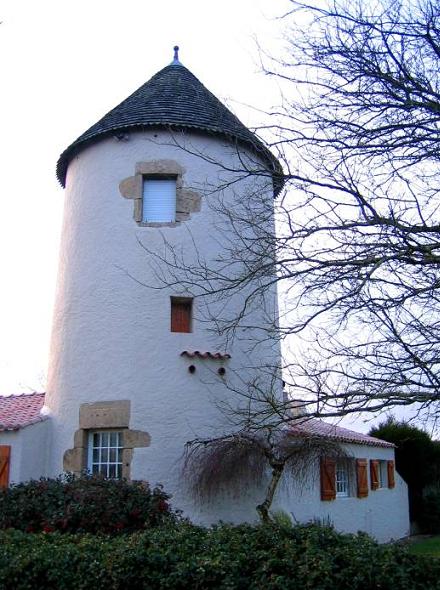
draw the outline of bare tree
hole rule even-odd
[[[275,202],[259,187],[238,199],[235,208],[222,200],[222,187],[217,187],[217,197],[209,200],[224,223],[225,241],[216,261],[206,260],[199,253],[197,263],[189,264],[185,253],[169,250],[166,256],[168,287],[174,281],[210,304],[243,294],[240,312],[233,312],[224,304],[222,316],[216,312],[208,318],[227,339],[248,328],[249,310],[261,304],[276,284],[281,298],[280,321],[272,320],[259,330],[261,339],[285,340],[283,367],[263,367],[268,374],[282,370],[293,404],[304,403],[314,416],[337,416],[360,411],[378,412],[388,407],[415,405],[416,410],[436,416],[440,408],[440,319],[439,312],[440,214],[439,210],[440,116],[440,3],[435,0],[379,0],[375,2],[332,0],[309,4],[292,1],[292,9],[280,21],[287,29],[287,55],[282,59],[262,58],[265,73],[278,79],[283,91],[282,102],[259,131],[277,153],[285,168],[285,189]],[[269,177],[272,171],[263,171],[242,157],[243,173]],[[264,400],[267,393],[250,388],[243,395]],[[266,222],[274,212],[278,231],[276,238]]]
[[[270,473],[264,498],[256,508],[257,512],[263,523],[271,522],[270,510],[283,473],[293,477],[297,486],[312,483],[318,470],[319,458],[324,457],[342,458],[347,456],[339,444],[331,439],[301,432],[301,436],[295,436],[295,429],[285,429],[259,428],[239,431],[218,438],[196,439],[188,442],[186,448],[183,474],[190,484],[192,493],[202,501],[213,498],[220,493],[238,492],[246,486],[262,485],[270,469]]]

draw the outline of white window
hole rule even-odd
[[[163,179],[147,177],[143,179],[143,203],[142,222],[174,222],[176,219],[176,178],[163,178]]]
[[[379,463],[378,468],[378,486],[379,488],[383,488],[387,487],[388,483],[387,478],[387,461],[381,460],[377,463]]]
[[[122,478],[122,432],[118,431],[95,431],[89,433],[88,469],[92,474],[100,474],[108,478]]]
[[[336,467],[336,497],[345,497],[349,496],[349,477],[348,466],[346,462],[337,462]]]

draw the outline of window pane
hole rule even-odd
[[[387,477],[387,466],[386,461],[381,460],[380,462],[379,460],[378,474],[379,484],[379,488],[386,487]]]
[[[336,472],[336,491],[337,495],[344,496],[348,496],[348,473],[347,466],[343,464],[339,464],[341,465],[337,465]]]
[[[142,218],[144,222],[171,222],[175,221],[176,205],[176,179],[150,179],[146,178],[143,182],[143,213]]]
[[[120,446],[122,442],[122,433],[117,431],[102,431],[98,432],[90,433],[89,438],[89,454],[88,467],[93,474],[99,473],[106,477],[121,477],[122,469],[122,447]]]

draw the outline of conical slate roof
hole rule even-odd
[[[100,140],[104,137],[133,129],[143,129],[147,127],[168,127],[176,129],[196,129],[204,133],[219,135],[249,147],[260,155],[267,164],[268,172],[274,173],[274,184],[280,184],[279,180],[282,172],[279,162],[255,135],[250,131],[185,67],[176,58],[171,64],[162,69],[130,96],[108,113],[75,141],[61,154],[57,166],[57,177],[64,188],[67,170],[70,160],[85,147]]]

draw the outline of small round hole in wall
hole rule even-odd
[[[194,365],[190,365],[188,368],[188,370],[191,374],[195,373],[196,369],[196,368]]]
[[[218,373],[220,376],[224,376],[226,372],[226,369],[224,367],[220,367],[218,370]]]

